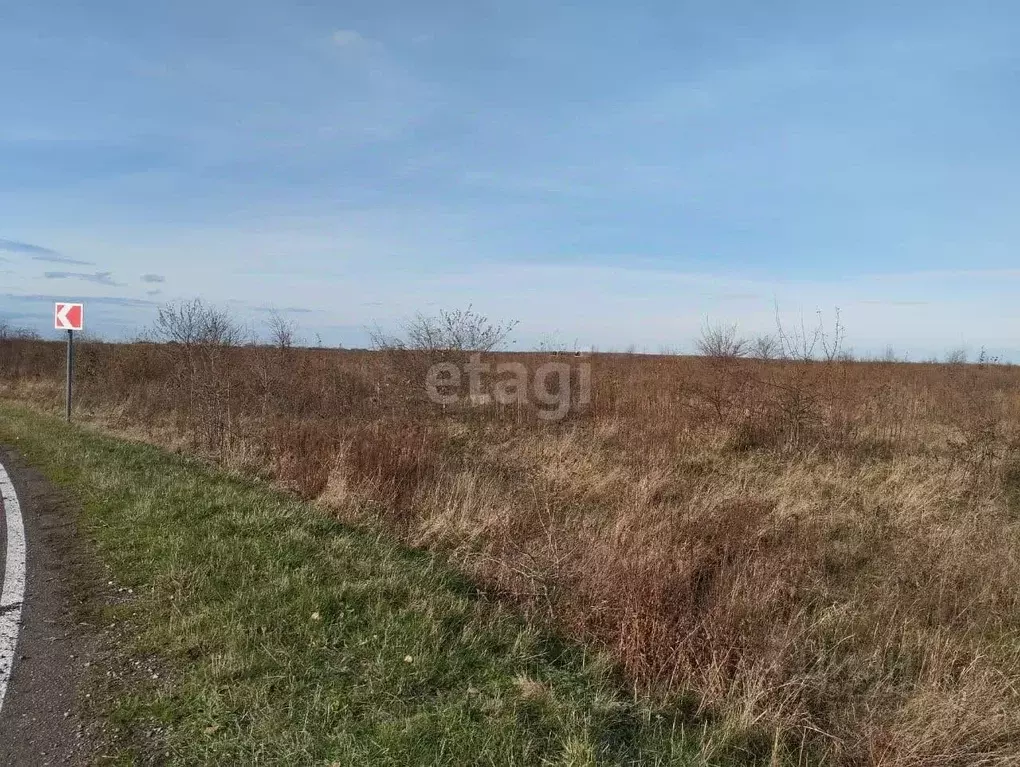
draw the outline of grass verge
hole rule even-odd
[[[105,437],[12,405],[0,404],[0,437],[81,502],[80,528],[116,583],[132,593],[130,600],[109,606],[106,618],[126,625],[124,656],[144,659],[161,673],[137,678],[108,703],[107,714],[117,731],[114,761],[185,764],[464,765],[714,764],[754,762],[756,744],[736,740],[706,723],[695,724],[682,706],[655,709],[625,694],[602,658],[556,640],[486,599],[436,557],[403,549],[380,537],[352,529],[286,495],[147,446]],[[770,748],[758,746],[757,757],[768,761]]]

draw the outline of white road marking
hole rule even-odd
[[[3,706],[9,681],[13,667],[20,628],[26,576],[26,545],[20,504],[13,484],[5,468],[0,463],[0,499],[6,524],[6,564],[0,592],[0,711]]]

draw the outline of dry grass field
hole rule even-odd
[[[423,397],[423,360],[410,351],[368,352],[190,343],[85,344],[79,351],[77,417],[116,433],[198,454],[250,476],[255,474],[316,502],[344,520],[383,529],[413,545],[441,551],[490,592],[519,605],[528,615],[609,652],[641,695],[685,697],[727,729],[755,732],[836,765],[1018,764],[1020,754],[1020,369],[1013,366],[771,361],[727,357],[486,355],[534,368],[548,361],[569,364],[577,388],[582,364],[590,366],[591,396],[558,421],[541,418],[541,406],[530,402],[436,405]],[[0,345],[0,395],[56,411],[62,401],[63,345],[9,339]]]

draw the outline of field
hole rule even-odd
[[[266,480],[318,505],[337,519],[443,555],[489,595],[515,607],[532,623],[606,652],[642,700],[696,709],[720,730],[768,744],[776,758],[854,765],[1014,764],[1020,761],[1020,549],[1020,369],[1004,365],[923,364],[623,355],[487,355],[485,359],[522,363],[532,372],[545,362],[569,366],[570,411],[556,421],[530,398],[500,403],[469,397],[441,406],[421,396],[430,356],[396,348],[373,352],[191,343],[84,344],[79,353],[77,418],[111,432],[213,461],[231,472]],[[63,346],[29,339],[0,343],[0,395],[55,413],[62,403]]]
[[[626,692],[604,659],[526,624],[506,606],[486,599],[437,556],[406,550],[381,535],[354,530],[293,497],[155,448],[99,435],[18,406],[0,405],[0,440],[13,445],[81,504],[78,524],[102,570],[76,572],[75,588],[98,596],[75,607],[75,622],[105,628],[80,693],[102,733],[92,765],[327,765],[331,767],[473,765],[687,765],[768,763],[768,748],[715,727],[686,708],[650,706]]]

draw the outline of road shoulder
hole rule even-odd
[[[0,717],[0,765],[85,765],[93,762],[96,725],[91,723],[83,705],[87,668],[96,651],[96,631],[87,621],[94,577],[76,534],[73,507],[39,472],[31,468],[12,450],[0,446],[0,459],[11,477],[21,504],[28,550],[27,577],[21,629],[10,686]]]

